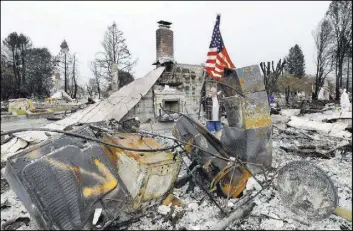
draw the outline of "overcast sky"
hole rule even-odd
[[[157,21],[164,20],[172,22],[171,28],[174,32],[174,56],[177,63],[200,64],[205,61],[217,13],[221,13],[221,22],[220,26],[223,39],[231,59],[236,67],[258,64],[262,61],[276,61],[288,54],[290,47],[298,44],[304,52],[306,64],[306,71],[309,75],[315,73],[314,57],[315,53],[312,31],[323,17],[330,3],[329,1],[294,1],[258,2],[254,1],[234,2],[229,1],[221,2],[200,1],[196,2],[183,1],[171,2],[136,2],[105,1],[89,2],[80,1],[74,2],[66,1],[36,2],[32,1],[24,2],[17,1],[11,2],[1,1],[1,41],[11,32],[23,33],[30,37],[35,47],[47,47],[53,55],[58,54],[61,42],[65,39],[68,43],[71,52],[76,52],[79,60],[80,83],[86,82],[92,75],[88,67],[89,62],[94,59],[95,52],[102,51],[101,43],[105,30],[114,20],[123,32],[132,55],[140,60],[134,70],[135,77],[142,77],[155,67],[151,65],[156,59],[156,51],[155,32],[157,28]]]

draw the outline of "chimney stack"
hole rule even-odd
[[[174,63],[174,45],[173,41],[174,39],[172,30],[170,30],[170,26],[172,23],[165,21],[160,20],[162,21],[156,22],[159,24],[159,28],[156,31],[156,55],[157,55],[155,64],[162,64],[168,62]]]

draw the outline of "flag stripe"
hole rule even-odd
[[[214,27],[211,41],[207,55],[207,58],[206,63],[204,68],[211,77],[215,79],[218,79],[222,77],[224,73],[224,69],[225,67],[229,68],[233,68],[235,67],[230,58],[223,42],[219,27],[220,21],[220,17],[218,14],[216,21],[216,23]]]

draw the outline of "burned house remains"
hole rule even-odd
[[[164,21],[158,21],[159,27],[156,32],[156,61],[152,64],[158,67],[163,66],[166,68],[156,82],[146,95],[142,97],[141,101],[134,106],[124,118],[138,117],[142,123],[152,118],[157,121],[168,121],[173,119],[161,110],[160,105],[165,109],[179,112],[191,115],[197,115],[199,110],[200,94],[203,85],[204,75],[206,79],[212,79],[205,73],[201,64],[199,65],[185,64],[177,63],[174,58],[174,35],[170,27],[172,23]],[[206,83],[205,87],[209,89],[213,83]]]

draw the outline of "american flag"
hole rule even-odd
[[[224,69],[225,67],[230,68],[235,68],[234,64],[231,61],[226,49],[221,35],[219,25],[220,27],[220,15],[217,15],[216,23],[213,31],[212,38],[209,48],[209,52],[207,54],[207,60],[205,65],[205,69],[210,76],[215,79],[220,79],[223,75]]]

